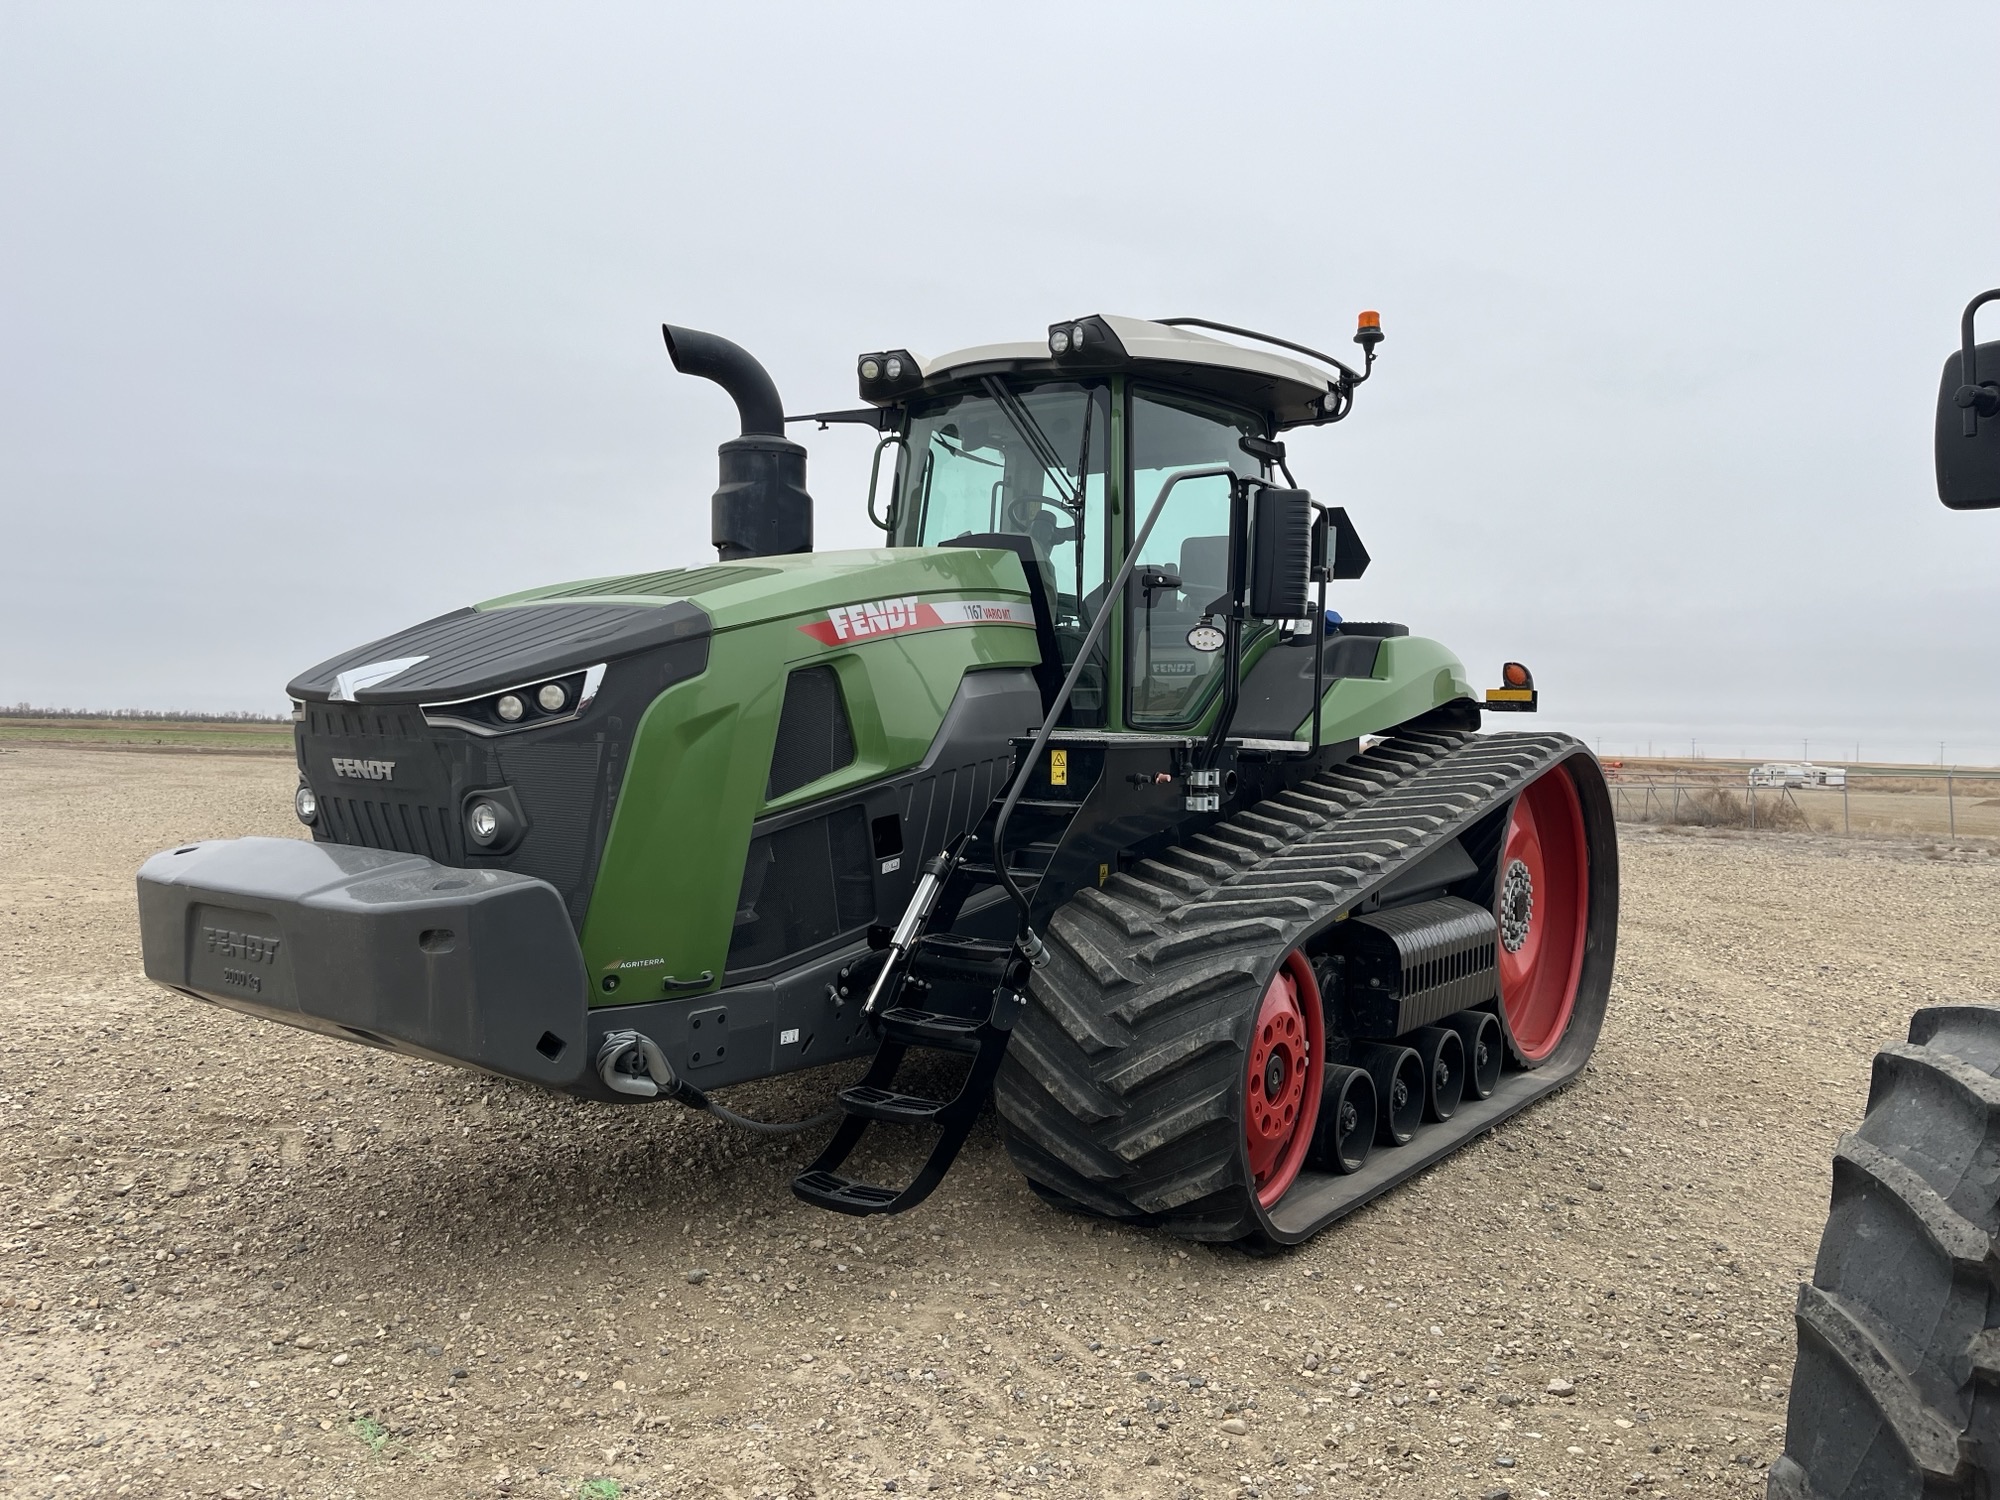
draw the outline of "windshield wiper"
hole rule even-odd
[[[1083,508],[1081,484],[1072,485],[1051,442],[1030,411],[997,377],[987,376],[982,383],[988,394],[1028,446],[1059,492],[1059,501],[1074,515],[1081,515]]]

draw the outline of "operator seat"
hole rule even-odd
[[[1185,607],[1197,616],[1229,592],[1229,538],[1225,535],[1215,536],[1193,536],[1183,539],[1180,550],[1180,570]]]

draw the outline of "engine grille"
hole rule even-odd
[[[454,837],[456,822],[448,808],[399,802],[382,802],[333,794],[321,798],[322,818],[335,843],[421,855],[441,863],[458,863]]]
[[[296,732],[298,763],[322,810],[313,832],[317,840],[418,855],[449,866],[504,869],[544,880],[557,889],[580,932],[622,782],[635,726],[660,692],[705,670],[707,641],[704,635],[611,663],[595,701],[582,718],[513,737],[489,738],[427,723],[414,704],[360,704],[307,701]],[[511,792],[527,824],[519,843],[502,854],[487,853],[466,839],[461,820],[475,794]]]

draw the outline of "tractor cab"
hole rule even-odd
[[[884,527],[897,547],[1000,546],[1016,551],[1047,603],[1056,677],[1069,671],[1149,508],[1180,474],[1137,559],[1122,602],[1071,696],[1066,725],[1110,729],[1190,729],[1212,716],[1224,667],[1238,543],[1248,543],[1238,513],[1245,485],[1274,486],[1284,465],[1281,429],[1340,420],[1364,374],[1321,354],[1322,369],[1288,355],[1226,342],[1175,322],[1096,316],[1053,325],[1045,342],[977,346],[927,361],[902,350],[866,354],[858,361],[861,391],[886,433],[876,460],[893,451]],[[1245,620],[1240,646],[1252,653],[1275,628],[1267,621]],[[1381,332],[1371,313],[1357,336],[1371,358]]]

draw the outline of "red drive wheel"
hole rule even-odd
[[[1301,952],[1287,953],[1261,999],[1249,1050],[1244,1117],[1245,1135],[1253,1186],[1262,1207],[1270,1208],[1280,1200],[1296,1179],[1312,1141],[1324,1080],[1324,1031],[1320,993],[1311,969]]]
[[[1588,857],[1582,808],[1576,784],[1568,770],[1559,764],[1530,783],[1515,800],[1501,848],[1494,906],[1501,938],[1497,958],[1503,1016],[1512,1050],[1522,1066],[1533,1067],[1546,1060],[1562,1041],[1574,1010],[1581,974],[1588,914]]]

